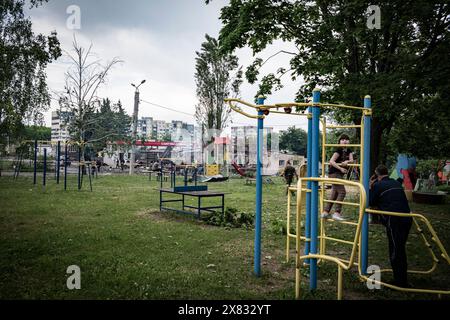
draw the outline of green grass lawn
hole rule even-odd
[[[86,184],[81,192],[77,191],[75,176],[69,180],[70,191],[63,192],[63,187],[50,180],[47,187],[33,186],[31,178],[23,177],[14,182],[11,177],[0,177],[0,299],[294,299],[295,260],[284,262],[286,237],[282,234],[286,219],[286,198],[283,181],[275,179],[276,185],[264,185],[264,196],[262,256],[262,278],[253,277],[253,230],[215,227],[196,220],[192,216],[159,211],[159,184],[143,176],[100,176],[94,183],[94,192],[89,192]],[[344,299],[437,299],[435,295],[398,293],[387,290],[369,290],[358,280],[357,271],[345,273]],[[255,187],[245,185],[242,179],[232,179],[227,182],[210,184],[208,188],[226,192],[226,205],[248,213],[254,210]],[[415,212],[422,213],[429,217],[446,248],[450,251],[450,203],[438,206],[412,205]],[[308,293],[306,276],[303,288],[303,299],[336,299],[336,266],[331,264],[320,265],[318,289],[315,293]],[[372,226],[370,233],[370,263],[388,267],[387,242],[382,226]],[[408,246],[410,268],[429,267],[430,259],[418,235],[412,233]],[[450,288],[449,267],[441,264],[433,276],[411,277],[411,282],[420,286]],[[81,267],[81,290],[68,290],[66,286],[66,268],[72,264]],[[349,239],[354,231],[350,228],[332,224],[328,229],[331,235]],[[329,252],[345,255],[348,250],[341,245],[328,244]]]

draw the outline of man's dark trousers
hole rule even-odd
[[[407,286],[407,266],[406,243],[412,223],[412,218],[408,217],[386,216],[383,220],[386,229],[389,245],[389,255],[394,277],[394,284],[398,286],[405,287]]]

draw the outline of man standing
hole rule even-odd
[[[401,287],[409,287],[407,280],[407,265],[406,244],[408,236],[412,223],[412,218],[408,217],[385,215],[381,215],[381,223],[385,226],[389,243],[389,256],[394,278],[393,285]],[[410,213],[410,208],[404,191],[401,184],[397,181],[388,177],[388,170],[385,166],[381,165],[375,169],[375,175],[371,177],[370,184],[370,206],[379,208],[378,210],[399,213]]]
[[[290,161],[287,161],[287,163],[283,173],[283,175],[289,188],[291,186],[293,179],[294,175],[298,180],[298,175],[294,167],[292,166]],[[288,190],[287,191],[288,193]]]

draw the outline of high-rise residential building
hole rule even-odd
[[[67,141],[71,139],[68,128],[69,122],[72,115],[73,114],[69,112],[59,111],[53,111],[52,113],[51,132],[51,139],[53,142],[62,141]]]
[[[166,135],[170,135],[170,124],[164,121],[160,120],[154,120],[153,125],[153,137],[155,137],[157,141],[158,140],[162,140]]]
[[[145,137],[147,141],[153,139],[153,129],[154,121],[152,117],[142,117],[139,121],[138,119],[137,136],[140,137]]]
[[[142,117],[138,122],[137,133],[138,137],[144,137],[148,140],[161,140],[168,135],[173,141],[177,142],[194,138],[194,125],[186,123],[182,121],[175,120],[170,122],[171,123],[161,120],[156,120],[151,117]]]

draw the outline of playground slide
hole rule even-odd
[[[234,162],[232,162],[232,165],[234,168],[238,173],[240,175],[243,177],[246,177],[245,172]]]

